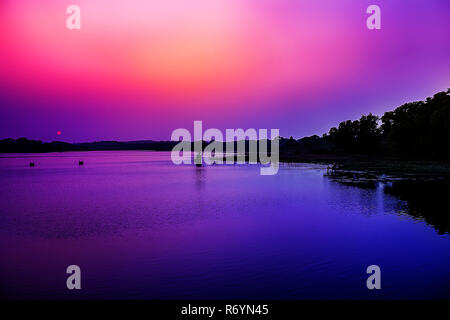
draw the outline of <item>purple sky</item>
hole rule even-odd
[[[406,102],[424,99],[450,86],[450,2],[446,0],[379,0],[375,1],[287,0],[254,0],[132,1],[119,0],[110,5],[107,0],[92,1],[77,0],[82,12],[82,30],[67,30],[66,25],[68,1],[4,0],[0,5],[0,27],[2,31],[0,57],[0,138],[26,137],[48,141],[57,140],[76,142],[98,140],[135,140],[142,139],[169,140],[172,131],[177,128],[193,129],[193,120],[202,120],[204,128],[279,128],[281,135],[298,137],[323,133],[343,120],[360,118],[361,114],[371,112],[379,115]],[[368,30],[366,26],[366,7],[376,3],[381,9],[381,30]]]

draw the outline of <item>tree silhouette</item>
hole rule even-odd
[[[407,103],[397,108],[393,111],[386,112],[381,118],[371,114],[362,116],[359,120],[354,121],[348,120],[339,124],[338,128],[332,127],[328,134],[323,135],[325,140],[334,144],[337,151],[360,153],[376,153],[391,154],[401,156],[417,156],[449,158],[450,154],[450,88],[445,92],[440,92],[425,101]],[[381,119],[381,125],[378,124]]]

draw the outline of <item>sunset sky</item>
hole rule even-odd
[[[279,128],[281,135],[299,137],[323,133],[342,120],[359,118],[361,114],[371,112],[380,114],[409,101],[420,100],[450,87],[450,2],[446,0],[228,0],[0,0],[0,138],[18,138],[23,136],[48,141],[137,140],[142,139],[169,140],[172,131],[178,127],[192,130],[194,120],[202,120],[204,128]],[[366,7],[375,3],[381,7],[381,30],[368,30],[366,26]],[[71,3],[81,7],[81,30],[67,30],[66,25],[66,9]]]

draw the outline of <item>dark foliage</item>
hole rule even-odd
[[[386,150],[392,153],[396,153],[400,155],[435,156],[448,158],[450,154],[450,89],[445,92],[436,93],[433,98],[427,98],[424,102],[422,101],[405,104],[391,112],[386,112],[382,118],[382,125],[381,126]]]
[[[166,141],[157,142],[155,141],[138,141],[128,142],[106,141],[87,143],[72,144],[63,142],[56,142],[46,143],[34,140],[29,140],[25,138],[20,138],[16,140],[8,139],[0,140],[0,152],[9,153],[28,153],[51,152],[74,151],[112,150],[143,150],[166,151],[172,150],[172,149],[176,142]]]
[[[288,139],[280,137],[280,153],[284,155],[318,154],[333,153],[376,154],[412,157],[428,157],[446,159],[450,159],[450,89],[445,92],[440,92],[425,101],[407,103],[390,112],[386,112],[381,118],[372,114],[364,115],[358,120],[353,121],[349,120],[340,123],[338,127],[331,128],[328,133],[320,137],[316,135],[296,140],[292,136]],[[45,143],[24,138],[16,139],[10,139],[0,140],[0,152],[12,152],[16,153],[27,152],[81,151],[100,150],[144,150],[169,151],[179,142],[167,141],[158,142],[149,140],[127,142],[107,141],[73,144],[62,142]],[[247,151],[249,142],[245,141]],[[237,149],[236,142],[230,142],[235,144],[235,150]],[[209,143],[203,142],[203,147]],[[226,142],[223,149],[226,150]]]
[[[328,134],[324,135],[324,139],[334,145],[337,151],[342,151],[356,153],[380,153],[401,156],[417,156],[449,158],[450,154],[450,89],[445,92],[441,92],[423,101],[408,103],[397,108],[393,111],[387,112],[380,118],[371,114],[364,116],[355,121],[347,121],[340,123],[338,128],[331,128]]]

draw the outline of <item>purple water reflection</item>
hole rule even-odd
[[[131,152],[92,152],[7,156],[0,158],[0,194],[2,202],[0,212],[0,290],[3,298],[127,298],[160,299],[215,298],[288,299],[339,298],[441,298],[450,296],[450,238],[448,234],[440,235],[430,226],[405,214],[406,203],[383,193],[382,185],[375,189],[362,189],[333,182],[323,176],[323,169],[316,165],[282,165],[276,176],[260,176],[258,166],[240,165],[201,167],[172,165],[169,153]],[[67,291],[65,267],[75,263],[82,268],[82,290]],[[382,291],[369,291],[366,287],[366,266],[378,264],[382,270]],[[29,168],[29,161],[34,161],[37,167]],[[86,165],[79,167],[78,160],[83,160]]]

